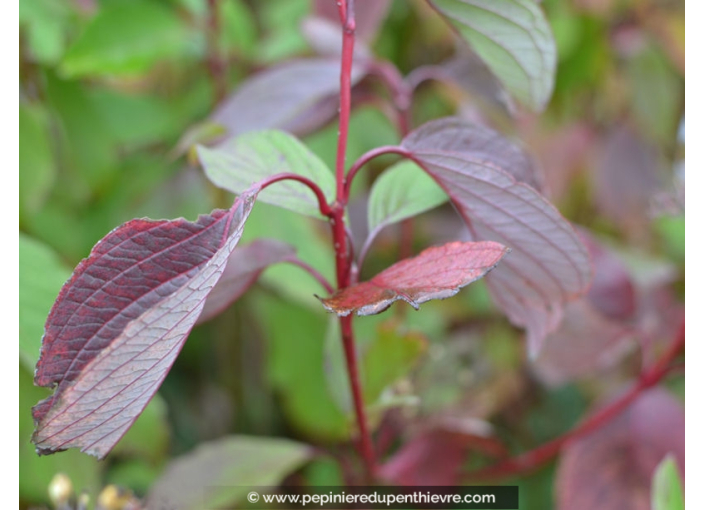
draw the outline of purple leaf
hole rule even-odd
[[[597,311],[588,299],[584,298],[565,306],[565,317],[558,329],[547,337],[540,353],[535,361],[534,366],[540,377],[547,384],[557,386],[579,377],[593,376],[600,371],[611,367],[623,359],[624,355],[632,351],[635,346],[633,328],[610,319]]]
[[[659,174],[659,163],[657,149],[645,141],[629,128],[620,125],[607,135],[601,153],[591,174],[596,189],[595,198],[600,209],[611,218],[627,229],[642,231],[649,223],[648,217],[654,197],[662,190]]]
[[[246,80],[231,97],[226,100],[214,114],[211,120],[225,126],[230,136],[239,135],[248,131],[277,128],[296,134],[303,134],[305,129],[320,126],[311,121],[323,123],[337,112],[330,107],[330,97],[337,95],[339,88],[339,63],[337,59],[315,58],[288,62],[261,72]],[[354,64],[352,71],[352,84],[356,84],[367,71],[362,64]],[[324,118],[322,114],[331,115]]]
[[[113,230],[94,247],[89,257],[81,262],[63,288],[47,319],[41,354],[35,373],[35,385],[56,387],[55,393],[32,408],[36,428],[32,439],[41,455],[73,447],[101,458],[105,457],[138,417],[161,384],[202,310],[207,296],[223,273],[229,257],[238,242],[258,190],[250,190],[239,197],[230,211],[216,211],[193,222],[183,220],[132,220]]]
[[[685,416],[683,406],[666,391],[657,388],[645,392],[620,416],[591,434],[568,444],[563,450],[556,478],[556,488],[557,508],[567,510],[589,510],[597,508],[608,510],[650,510],[650,496],[651,478],[659,462],[670,453],[675,455],[684,480],[685,456]]]
[[[626,268],[620,260],[581,228],[577,233],[588,249],[592,259],[594,270],[594,278],[587,296],[565,306],[565,317],[558,329],[547,337],[542,350],[535,363],[536,371],[547,384],[556,385],[612,367],[637,346],[634,340],[635,330],[631,320],[636,312],[635,287]]]
[[[578,234],[590,253],[594,269],[594,277],[587,296],[593,307],[610,319],[624,321],[631,319],[635,315],[637,303],[635,287],[630,274],[624,264],[612,253],[583,230],[579,230]]]
[[[262,272],[269,266],[286,260],[294,255],[295,251],[293,247],[285,243],[272,239],[258,239],[245,246],[238,247],[231,253],[223,275],[207,297],[203,310],[197,321],[198,324],[209,320],[218,315],[246,292],[248,288],[256,282]]]
[[[396,484],[409,486],[418,485],[436,486],[460,484],[463,466],[471,451],[481,452],[493,456],[501,456],[506,454],[502,444],[492,436],[483,436],[463,431],[440,427],[424,430],[409,441],[379,468],[381,477]]]
[[[494,299],[514,324],[527,329],[529,352],[533,355],[537,354],[542,341],[560,322],[563,304],[586,292],[591,278],[589,254],[572,227],[549,202],[530,185],[536,181],[528,160],[520,149],[492,130],[467,123],[459,119],[449,118],[427,123],[407,136],[402,144],[448,194],[476,240],[490,239],[509,247],[514,251],[487,279],[487,284]]]
[[[443,299],[453,296],[463,287],[482,277],[496,266],[508,251],[504,246],[493,242],[453,242],[442,246],[428,248],[415,257],[403,260],[386,269],[368,281],[345,288],[335,293],[329,298],[320,300],[327,310],[341,316],[346,316],[355,311],[359,316],[376,314],[385,310],[395,301],[404,300],[417,309],[421,303],[434,299]]]

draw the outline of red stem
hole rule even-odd
[[[370,432],[368,427],[357,363],[356,347],[352,327],[352,316],[349,315],[344,317],[340,317],[340,322],[342,338],[350,384],[352,392],[355,411],[359,433],[359,446],[360,452],[364,461],[367,483],[372,484],[375,478],[376,472],[376,464],[375,455]]]
[[[409,159],[415,160],[409,152],[400,146],[383,146],[371,150],[364,154],[353,164],[348,173],[344,183],[345,189],[345,194],[349,195],[353,180],[358,172],[366,163],[379,156],[386,154],[397,154]]]
[[[662,378],[670,372],[670,365],[680,352],[684,349],[685,341],[685,325],[683,320],[679,331],[675,339],[658,362],[648,369],[643,371],[636,385],[616,400],[567,433],[530,451],[487,468],[472,472],[467,476],[471,481],[501,478],[528,472],[537,469],[557,455],[566,443],[584,436],[601,427],[620,414],[639,397],[642,392],[658,384]]]
[[[340,104],[339,131],[335,172],[337,189],[335,202],[332,206],[330,220],[336,257],[337,284],[339,289],[349,286],[351,275],[351,261],[344,218],[344,211],[349,195],[349,189],[345,184],[345,163],[351,104],[351,74],[355,37],[354,0],[339,0],[338,5],[343,31],[340,83]],[[368,484],[374,480],[376,469],[375,457],[370,433],[368,427],[358,370],[355,344],[352,326],[352,316],[340,317],[341,334],[360,437],[360,452],[364,460]]]
[[[310,274],[313,278],[317,280],[326,291],[330,294],[334,293],[334,288],[322,274],[314,268],[308,264],[294,256],[286,259],[285,262],[289,263],[298,267],[304,270]]]
[[[208,22],[207,39],[208,49],[207,62],[208,70],[212,80],[214,89],[215,103],[219,103],[226,97],[227,91],[226,63],[221,54],[219,42],[220,38],[221,28],[218,6],[218,0],[208,0],[207,24]]]
[[[293,173],[280,173],[267,178],[259,182],[259,184],[262,190],[275,183],[285,180],[294,180],[306,185],[314,192],[318,201],[320,211],[322,215],[331,218],[333,217],[334,211],[327,202],[327,200],[323,192],[317,184],[311,180],[301,175]]]

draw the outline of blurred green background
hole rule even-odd
[[[312,10],[310,0],[218,1],[221,38],[209,42],[207,0],[20,0],[20,494],[21,508],[48,503],[47,487],[57,471],[69,474],[75,487],[95,494],[106,484],[118,484],[144,496],[174,458],[201,444],[230,434],[285,437],[329,448],[335,455],[320,455],[293,474],[300,483],[335,485],[344,479],[339,457],[349,458],[350,405],[333,324],[312,294],[322,292],[317,283],[295,267],[280,265],[269,269],[252,291],[217,318],[195,329],[155,400],[105,462],[74,451],[38,458],[29,440],[32,430],[30,407],[49,393],[31,384],[46,315],[71,270],[109,230],[133,217],[190,218],[230,204],[231,198],[211,185],[178,147],[183,135],[208,117],[217,102],[207,63],[214,44],[224,59],[229,93],[254,72],[289,58],[314,54],[299,26]],[[459,111],[468,118],[484,118],[522,141],[543,167],[550,198],[569,219],[589,229],[618,253],[641,290],[657,288],[659,298],[638,321],[659,320],[652,334],[656,346],[672,329],[653,308],[676,309],[684,299],[684,2],[667,0],[547,0],[542,3],[557,40],[559,61],[554,95],[545,113],[507,115],[506,108],[478,93],[471,79],[466,88],[429,83],[418,89],[413,109],[414,124]],[[448,417],[491,421],[510,450],[523,451],[568,429],[590,408],[590,403],[632,377],[641,355],[630,352],[599,378],[569,377],[558,385],[543,384],[525,357],[521,334],[497,312],[480,282],[448,301],[427,303],[418,314],[399,303],[383,315],[355,320],[375,428],[384,416],[405,431]],[[396,64],[404,75],[420,65],[444,63],[459,51],[456,39],[441,19],[419,0],[395,0],[370,45],[375,54]],[[300,257],[331,278],[335,267],[326,226],[264,204],[257,204],[243,238],[277,237],[296,245]],[[351,122],[348,161],[375,147],[400,141],[393,123],[373,103],[356,106]],[[461,232],[448,207],[418,217],[413,251]],[[522,480],[525,508],[551,508],[554,465]],[[364,269],[367,276],[389,265],[397,257],[397,231],[380,236]],[[332,169],[338,128],[334,122],[303,139]],[[357,182],[351,215],[362,215],[366,187],[390,160],[380,159]],[[684,400],[683,376],[667,384]],[[397,448],[403,432],[389,443],[387,453]],[[481,465],[486,459],[472,456],[467,465]],[[383,88],[368,86],[384,97]]]

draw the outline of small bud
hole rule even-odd
[[[106,510],[121,510],[134,507],[134,497],[132,492],[126,489],[113,485],[108,485],[100,493],[97,500],[97,507],[95,508]]]
[[[84,492],[79,496],[77,506],[77,510],[88,510],[88,506],[90,502],[90,497],[88,493]]]
[[[62,473],[57,473],[50,482],[48,489],[49,498],[53,505],[58,508],[67,504],[73,495],[73,488],[71,480],[68,476]]]

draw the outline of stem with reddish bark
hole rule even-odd
[[[219,0],[208,0],[207,23],[207,43],[208,47],[207,56],[207,67],[213,83],[215,103],[219,103],[226,97],[227,89],[226,62],[221,53],[220,46],[221,25],[220,20],[218,5]]]
[[[535,470],[548,462],[557,455],[565,444],[586,435],[603,426],[626,410],[643,392],[659,383],[665,376],[671,372],[671,364],[684,348],[685,344],[685,324],[683,320],[677,336],[657,363],[642,372],[636,385],[610,404],[567,433],[532,450],[510,459],[501,462],[493,466],[470,473],[467,478],[472,481],[502,478],[525,473]]]
[[[346,185],[345,172],[345,163],[351,104],[351,75],[355,37],[354,0],[341,0],[338,4],[343,33],[340,81],[340,100],[339,131],[335,172],[337,189],[335,202],[332,206],[330,220],[336,259],[337,284],[339,289],[349,286],[351,281],[351,260],[344,220],[344,212],[349,196],[349,189]],[[376,462],[370,432],[368,428],[357,362],[356,348],[354,339],[351,316],[340,317],[341,333],[349,379],[353,397],[355,413],[360,435],[360,452],[363,458],[368,482],[373,482],[376,469]]]

